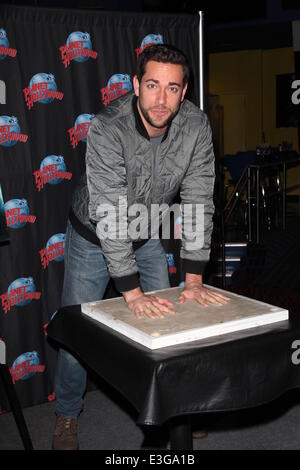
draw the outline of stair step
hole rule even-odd
[[[231,278],[233,274],[233,272],[226,272],[225,277],[227,278]],[[214,274],[214,277],[220,278],[222,277],[222,273],[218,273]]]
[[[248,243],[243,243],[245,244],[239,243],[225,243],[225,247],[224,247],[226,251],[237,250],[246,250],[248,246]],[[220,242],[220,244],[217,244],[217,247],[221,249],[223,248],[223,246]]]
[[[248,243],[246,242],[227,242],[229,243],[225,243],[225,247],[247,247]],[[222,245],[223,244],[220,244],[220,248]]]
[[[239,262],[241,261],[241,257],[234,257],[226,256],[225,260],[225,264],[227,262]],[[223,262],[222,258],[218,258],[217,261],[218,262]]]

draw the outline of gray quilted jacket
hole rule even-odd
[[[76,230],[92,242],[101,244],[108,268],[118,290],[123,292],[139,286],[138,273],[134,250],[139,245],[130,235],[114,238],[103,227],[115,214],[124,227],[124,215],[132,204],[139,203],[144,204],[149,210],[152,204],[170,204],[180,189],[183,222],[181,255],[183,272],[201,274],[210,256],[210,245],[213,226],[212,220],[214,211],[213,194],[215,173],[214,168],[214,157],[210,126],[206,115],[188,100],[184,100],[178,112],[168,129],[155,156],[149,137],[137,110],[135,95],[130,93],[110,104],[93,119],[87,138],[86,173],[74,194],[70,219]],[[195,206],[192,214],[185,209],[186,204],[200,204],[204,211],[199,210],[204,236],[197,245],[191,244],[191,222],[195,223]],[[143,238],[150,231],[142,224]],[[116,213],[110,212],[110,207],[115,209]],[[126,225],[132,220],[128,218]]]

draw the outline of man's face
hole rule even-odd
[[[168,63],[162,63],[154,61],[149,61],[146,66],[145,72],[140,83],[135,75],[133,82],[135,93],[138,98],[138,109],[149,136],[155,136],[163,133],[169,123],[176,114],[184,97],[187,87],[187,83],[183,88],[183,73],[182,66]]]

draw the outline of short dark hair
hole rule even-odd
[[[138,58],[137,71],[137,78],[140,83],[142,78],[145,73],[146,65],[149,61],[154,61],[164,63],[169,63],[177,65],[181,65],[183,70],[183,87],[189,81],[190,71],[190,67],[187,59],[183,52],[173,46],[169,45],[152,45],[145,48]]]

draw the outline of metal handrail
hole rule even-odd
[[[225,219],[225,223],[227,222],[234,209],[240,198],[240,195],[242,192],[247,183],[247,177],[244,182],[243,180],[247,174],[248,167],[245,167],[232,193],[229,200],[224,209],[224,215],[229,210],[228,214]],[[231,204],[234,199],[234,203],[230,209]],[[238,197],[236,196],[237,194],[238,192]]]
[[[294,164],[299,167],[300,163],[300,157],[295,159],[259,164],[253,164],[245,167],[227,203],[221,212],[221,223],[222,267],[222,285],[225,289],[225,276],[226,272],[225,259],[225,246],[226,242],[225,237],[225,225],[232,213],[234,209],[240,200],[246,185],[247,187],[247,196],[248,210],[247,214],[248,224],[248,242],[252,242],[251,209],[251,200],[256,198],[256,243],[260,243],[260,170],[267,168],[274,168],[282,166],[283,176],[283,187],[281,191],[282,195],[282,220],[283,229],[285,232],[286,224],[286,202],[287,184],[286,180],[287,172],[287,166]],[[251,171],[256,171],[256,196],[251,196]]]
[[[239,179],[234,188],[229,200],[225,206],[223,210],[224,214],[224,222],[226,223],[240,199],[243,191],[248,182],[247,194],[248,192],[248,202],[251,198],[249,184],[249,180],[251,177],[251,170],[256,170],[258,176],[259,176],[261,170],[267,168],[274,168],[282,166],[283,171],[284,175],[283,182],[285,191],[284,198],[286,194],[286,166],[295,163],[299,166],[300,164],[300,158],[296,158],[298,159],[286,160],[275,162],[260,164],[253,164],[245,167]],[[258,177],[256,183],[257,188],[256,195],[256,200],[258,195],[259,187],[258,183],[260,178]],[[228,213],[225,217],[226,211]]]

